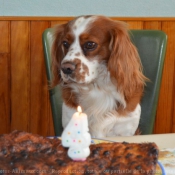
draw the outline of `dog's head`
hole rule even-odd
[[[108,18],[101,16],[80,16],[69,22],[65,24],[59,25],[55,28],[55,32],[52,50],[53,61],[54,85],[60,83],[61,78],[65,83],[70,83],[75,82],[79,84],[91,83],[97,79],[99,75],[103,70],[105,65],[107,71],[110,73],[110,77],[118,84],[117,88],[121,91],[126,88],[129,94],[134,85],[134,87],[143,86],[144,77],[141,72],[141,66],[139,56],[137,50],[130,40],[127,28],[125,23],[118,21],[114,21]]]

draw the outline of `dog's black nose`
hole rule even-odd
[[[72,63],[63,63],[61,66],[61,70],[62,70],[64,74],[72,74],[72,73],[75,69],[75,65]]]

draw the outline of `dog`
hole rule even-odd
[[[79,16],[65,24],[62,24],[55,27],[55,31],[53,36],[52,53],[52,66],[53,76],[52,87],[61,83],[63,104],[62,109],[62,124],[64,129],[79,105],[82,107],[84,113],[88,115],[89,131],[92,136],[97,138],[119,136],[130,136],[134,135],[138,127],[141,113],[140,101],[143,94],[146,78],[143,74],[142,67],[138,52],[136,48],[131,41],[126,23],[120,21],[116,21],[104,16],[88,15],[90,16]]]

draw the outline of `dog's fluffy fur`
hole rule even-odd
[[[62,87],[63,109],[63,114],[62,118],[63,122],[63,127],[65,127],[76,110],[77,106],[80,105],[85,113],[88,115],[89,127],[92,137],[100,137],[115,136],[119,135],[124,136],[129,136],[134,135],[138,127],[140,118],[141,108],[139,103],[143,93],[144,85],[146,79],[142,72],[142,67],[137,50],[130,40],[127,27],[125,23],[118,21],[114,21],[106,17],[100,16],[80,16],[65,24],[59,25],[55,28],[54,40],[52,50],[53,61],[52,68],[54,77],[53,86],[61,83]]]

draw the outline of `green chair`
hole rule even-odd
[[[140,134],[151,134],[153,131],[154,124],[156,113],[161,82],[162,73],[165,55],[167,42],[167,37],[165,33],[161,31],[157,30],[131,30],[130,33],[131,39],[137,48],[142,62],[144,75],[150,79],[150,81],[146,83],[145,91],[141,103],[142,110],[141,114],[141,118],[140,122],[139,127],[142,133]],[[62,112],[62,106],[61,91],[59,85],[53,89],[49,90],[50,94],[51,107],[52,111],[54,125],[55,135],[60,136],[62,132],[62,118],[61,120]],[[53,29],[49,28],[44,31],[43,36],[43,43],[45,59],[47,74],[48,81],[51,81],[52,77],[51,68],[51,57],[50,50],[52,41],[52,37]]]

